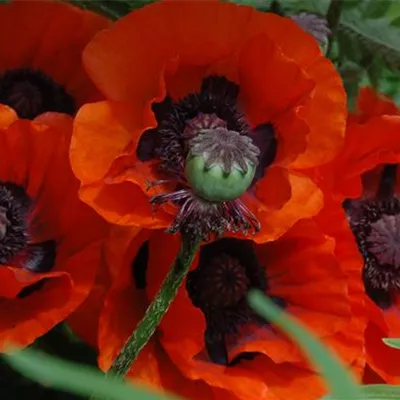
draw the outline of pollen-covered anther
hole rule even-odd
[[[188,189],[181,189],[174,192],[155,196],[151,200],[152,205],[160,205],[170,201],[176,204],[180,204],[179,210],[172,224],[168,229],[168,233],[175,233],[180,232],[188,236],[200,238],[205,241],[209,240],[212,233],[220,237],[225,231],[240,232],[246,235],[249,231],[256,233],[261,229],[260,223],[256,217],[240,199],[224,202],[210,202],[201,198]]]
[[[7,217],[7,209],[4,207],[0,206],[0,240],[4,238],[7,232],[7,228],[10,223],[10,222]]]
[[[252,130],[237,105],[239,87],[225,78],[218,76],[211,76],[204,79],[199,92],[192,93],[175,103],[168,97],[154,108],[158,124],[157,130],[148,130],[142,137],[138,155],[140,160],[158,159],[157,169],[160,173],[159,179],[147,186],[152,187],[165,183],[169,186],[162,188],[161,193],[151,197],[151,204],[155,206],[171,203],[176,207],[176,213],[173,223],[168,227],[168,232],[181,234],[206,240],[228,232],[255,233],[259,231],[261,226],[257,218],[247,206],[243,195],[254,182],[262,176],[265,168],[272,162],[271,155],[264,147],[271,143],[269,129]],[[265,140],[260,141],[261,132]]]
[[[253,144],[252,139],[248,136],[223,128],[218,128],[214,129],[202,129],[189,143],[189,152],[187,157],[185,170],[186,176],[194,191],[201,197],[209,201],[220,202],[232,200],[241,196],[248,188],[253,180],[257,165],[260,152],[259,148]]]
[[[0,182],[0,264],[6,264],[10,261],[28,246],[28,217],[30,210],[31,200],[26,193],[24,188],[9,182]]]
[[[379,220],[371,224],[371,232],[366,241],[370,244],[369,251],[374,254],[380,264],[387,264],[392,266],[396,269],[400,267],[400,215],[383,215]]]

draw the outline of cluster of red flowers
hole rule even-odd
[[[136,382],[190,399],[241,400],[314,400],[326,393],[325,384],[297,348],[279,329],[261,319],[247,306],[246,295],[251,287],[262,290],[281,307],[304,323],[352,369],[361,382],[399,383],[400,375],[399,355],[382,343],[382,338],[400,336],[400,201],[396,170],[400,159],[400,112],[394,103],[365,87],[359,94],[357,113],[348,115],[343,84],[332,63],[323,55],[316,40],[290,19],[217,0],[163,0],[142,8],[113,23],[100,16],[60,2],[16,0],[0,7],[0,147],[2,154],[0,161],[0,346],[4,350],[10,341],[25,346],[65,319],[76,333],[99,351],[99,366],[106,371],[155,295],[178,252],[182,235],[203,240],[186,280],[154,336],[137,359],[128,375]]]

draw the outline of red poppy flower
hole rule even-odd
[[[108,20],[89,11],[84,11],[62,2],[54,1],[14,0],[9,4],[1,4],[0,10],[0,102],[13,108],[21,118],[33,119],[40,114],[49,111],[61,112],[73,115],[81,105],[87,102],[99,100],[101,96],[84,71],[81,59],[83,49],[95,33],[109,25]]]
[[[247,305],[246,294],[250,287],[261,289],[279,305],[298,318],[335,351],[361,377],[364,365],[364,342],[365,316],[361,279],[352,279],[357,271],[360,276],[362,261],[350,230],[344,236],[338,227],[337,231],[343,236],[337,237],[323,234],[314,221],[309,219],[298,222],[277,241],[260,244],[245,239],[225,238],[202,246],[192,266],[187,279],[163,320],[157,332],[135,362],[129,375],[135,381],[162,391],[170,391],[191,399],[297,400],[300,391],[309,400],[320,398],[326,391],[323,382],[307,363],[295,344],[251,311]],[[144,313],[146,308],[158,289],[178,251],[179,239],[159,231],[140,230],[127,227],[114,227],[105,247],[105,258],[110,271],[112,286],[106,297],[99,324],[99,366],[106,370]],[[319,222],[345,226],[346,220],[342,209],[337,207],[335,215],[319,216]],[[79,319],[84,320],[87,316],[82,312]]]
[[[390,115],[400,115],[400,111],[392,99],[382,94],[376,92],[370,87],[362,87],[358,95],[356,110],[354,114],[349,114],[349,123],[355,122],[364,123],[371,119],[371,118],[375,116]]]
[[[84,52],[84,63],[90,76],[108,100],[86,105],[79,111],[75,122],[71,158],[74,171],[81,182],[80,197],[108,220],[118,224],[160,228],[169,226],[171,232],[179,231],[204,236],[225,231],[243,232],[262,229],[256,240],[274,239],[281,235],[300,218],[315,215],[323,204],[320,190],[301,170],[327,161],[334,156],[343,139],[345,122],[345,100],[341,82],[330,61],[323,57],[316,42],[291,20],[226,1],[158,1],[130,14],[94,37]],[[158,205],[156,214],[150,204]]]
[[[45,114],[33,121],[17,119],[16,114],[8,107],[0,106],[0,146],[2,150],[0,165],[0,339],[1,351],[11,342],[24,346],[29,344],[63,320],[82,303],[92,288],[97,268],[100,263],[100,240],[106,234],[107,224],[91,209],[77,198],[78,183],[70,168],[68,156],[72,126],[72,120],[66,115],[52,113]]]
[[[318,172],[325,178],[319,182],[327,192],[332,192],[333,196],[327,194],[325,198],[343,205],[347,213],[350,226],[357,241],[360,252],[364,259],[363,280],[367,297],[369,323],[366,332],[366,352],[368,368],[390,383],[399,383],[400,370],[396,361],[398,354],[383,344],[382,337],[400,337],[399,311],[400,297],[400,279],[399,226],[400,211],[398,165],[400,161],[400,114],[394,103],[385,98],[374,93],[371,89],[365,88],[360,93],[357,112],[349,118],[347,134],[343,149],[334,161]],[[376,380],[371,373],[367,373],[364,378],[369,382]]]

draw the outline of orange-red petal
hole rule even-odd
[[[398,108],[393,100],[383,95],[376,92],[370,87],[364,87],[360,89],[357,99],[357,107],[356,113],[349,116],[351,122],[356,122],[363,123],[376,116],[387,115],[400,115],[400,109]]]
[[[65,3],[55,1],[15,0],[0,9],[0,70],[19,68],[26,68],[39,69],[48,75],[64,87],[77,101],[78,106],[88,101],[94,101],[100,98],[100,94],[88,77],[84,70],[81,59],[83,50],[92,37],[96,32],[109,26],[109,21],[105,18],[89,11],[83,10]]]
[[[29,221],[29,234],[31,243],[38,243],[49,240],[55,241],[56,245],[55,263],[51,271],[46,273],[37,273],[13,266],[0,268],[3,278],[0,293],[3,311],[0,316],[0,337],[3,344],[10,341],[25,345],[32,343],[35,339],[69,316],[85,299],[93,286],[96,272],[101,260],[100,241],[107,231],[107,224],[86,205],[78,200],[78,183],[70,168],[68,158],[72,124],[71,117],[59,114],[44,114],[36,121],[16,120],[7,128],[0,131],[0,140],[2,151],[0,181],[14,183],[25,189],[33,203]],[[42,286],[36,286],[40,281]]]
[[[107,206],[116,208],[107,210],[98,201],[112,194],[110,183],[131,182],[146,193],[146,181],[157,180],[153,163],[143,163],[138,160],[136,149],[141,134],[147,129],[155,127],[157,123],[150,106],[164,99],[167,93],[176,101],[199,87],[202,80],[211,74],[221,75],[240,85],[243,106],[250,123],[271,122],[275,125],[279,143],[276,164],[283,168],[304,168],[327,162],[337,151],[343,140],[345,124],[345,98],[340,79],[330,62],[323,57],[315,41],[292,21],[272,14],[258,12],[254,9],[220,1],[198,1],[184,2],[172,0],[152,4],[128,15],[107,30],[97,34],[85,50],[84,61],[87,71],[109,101],[103,103],[87,105],[78,115],[75,124],[71,160],[74,170],[81,182],[81,198],[109,220],[121,224],[134,224],[136,220],[142,220],[141,212],[149,214],[145,207],[119,208],[117,202],[109,201]],[[285,179],[277,186],[283,190],[268,197],[268,208],[280,210],[289,197],[289,188]],[[285,221],[275,229],[283,232],[300,218],[292,214],[293,221]],[[310,209],[304,211],[304,216],[314,215],[319,206],[315,203],[306,202]],[[131,203],[142,198],[132,186]],[[272,216],[275,225],[287,217],[279,214]],[[162,206],[163,212],[175,215],[176,209]],[[154,220],[153,228],[162,227],[158,221]],[[268,191],[266,181],[259,185],[265,187],[264,194]],[[311,198],[315,200],[315,190],[311,190]],[[326,109],[333,113],[326,119]],[[260,215],[257,205],[252,211]],[[146,216],[146,227],[152,225]],[[97,194],[87,187],[96,187]],[[123,213],[132,213],[124,219]],[[281,176],[291,175],[291,170]],[[207,20],[207,29],[202,22]],[[158,187],[163,192],[166,188]]]

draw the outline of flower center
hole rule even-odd
[[[0,102],[13,108],[17,113],[20,118],[33,119],[43,113],[51,111],[75,115],[75,110],[74,99],[67,93],[63,87],[55,82],[41,71],[21,68],[21,69],[6,70],[0,78]]]
[[[170,228],[170,232],[180,232],[188,236],[199,236],[206,241],[213,234],[220,235],[227,231],[257,231],[261,228],[259,222],[240,198],[257,179],[261,178],[265,170],[274,160],[276,153],[276,140],[272,125],[267,123],[251,129],[240,109],[238,99],[239,87],[225,78],[212,76],[204,79],[200,92],[190,94],[176,103],[168,98],[162,103],[152,106],[158,120],[158,127],[143,133],[137,151],[138,158],[144,161],[156,159],[161,179],[153,184],[175,182],[176,190],[166,194],[159,195],[152,197],[152,204],[158,205],[167,202],[172,202],[179,207],[178,215]]]
[[[51,269],[54,264],[56,253],[56,247],[55,242],[51,240],[40,243],[32,243],[29,233],[30,214],[33,203],[22,187],[10,182],[0,182],[0,264],[6,265],[9,264],[25,268],[34,272],[45,272]]]
[[[0,248],[0,263],[5,264],[17,254],[26,248],[28,243],[28,226],[27,221],[31,205],[31,201],[24,190],[20,187],[7,181],[6,183],[0,183],[0,229],[1,233]]]
[[[400,267],[400,215],[383,215],[378,221],[371,223],[371,231],[366,241],[369,243],[369,250],[376,258],[379,263],[391,265],[396,268]]]
[[[265,292],[268,289],[265,268],[260,265],[253,249],[252,241],[228,238],[217,241],[201,247],[199,264],[197,268],[189,273],[186,284],[186,288],[193,305],[203,312],[206,322],[206,329],[204,336],[206,350],[211,360],[217,364],[229,365],[227,346],[228,338],[230,343],[236,342],[241,328],[248,323],[254,323],[261,326],[265,323],[248,307],[246,297],[250,288],[256,288]]]
[[[193,298],[196,303],[205,307],[227,307],[236,305],[240,300],[244,298],[250,286],[250,282],[247,276],[246,268],[240,264],[239,260],[226,254],[222,254],[210,260],[203,268],[199,270],[197,274],[192,275],[191,279],[195,279],[196,290]]]
[[[345,208],[349,218],[350,226],[354,234],[361,253],[364,259],[363,278],[366,291],[370,298],[381,308],[387,308],[391,306],[395,295],[400,289],[400,199],[394,195],[397,167],[390,165],[384,167],[375,199],[346,200]]]

